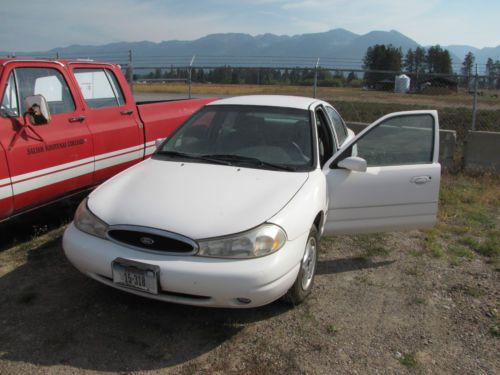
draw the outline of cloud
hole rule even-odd
[[[179,16],[177,11],[171,11],[168,3],[156,1],[88,0],[82,2],[69,0],[64,2],[53,0],[44,1],[31,1],[27,7],[21,7],[17,2],[9,2],[2,5],[2,15],[0,21],[0,49],[4,49],[16,51],[28,50],[35,51],[73,44],[101,44],[110,42],[148,40],[159,42],[166,39],[189,38],[203,34],[203,30],[217,30],[224,31],[224,13],[194,13],[187,16]],[[18,26],[21,21],[23,25],[22,29]],[[25,8],[30,8],[29,12],[25,12]]]
[[[308,8],[316,8],[321,7],[325,3],[324,1],[306,0],[307,1],[293,2],[287,3],[282,6],[282,8],[286,10],[290,10]]]
[[[242,32],[255,35],[269,32],[282,35],[290,35],[328,30],[340,27],[361,34],[377,29],[386,30],[395,29],[424,44],[472,43],[482,45],[495,45],[499,42],[496,37],[500,32],[500,27],[495,18],[500,11],[500,4],[493,0],[486,6],[477,7],[465,0],[454,0],[453,5],[447,0],[292,0],[207,0],[203,1],[185,0],[67,0],[63,2],[58,0],[26,0],[22,2],[4,1],[0,15],[0,51],[37,51],[75,44],[87,44],[98,45],[112,42],[149,40],[156,42],[164,40],[192,40],[211,33]]]

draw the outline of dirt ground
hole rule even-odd
[[[450,179],[444,180],[439,225],[435,230],[376,235],[331,237],[322,240],[314,291],[305,303],[294,308],[281,301],[253,310],[230,310],[199,308],[152,301],[109,288],[85,277],[73,268],[65,258],[61,247],[62,221],[70,220],[75,203],[52,206],[27,218],[0,225],[0,374],[42,373],[75,374],[100,372],[121,373],[221,374],[229,373],[248,374],[442,374],[496,374],[500,373],[499,310],[500,293],[498,256],[499,192],[498,180]],[[479,206],[484,216],[473,216]]]

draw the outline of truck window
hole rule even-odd
[[[113,73],[107,69],[97,69],[93,68],[89,69],[85,68],[79,68],[74,70],[74,74],[78,83],[85,101],[90,108],[103,108],[120,106],[125,103],[122,91]]]
[[[15,82],[15,78],[13,73],[11,73],[8,82],[2,101],[1,108],[1,115],[5,117],[19,116],[18,98],[17,95]]]
[[[49,106],[50,111],[52,114],[72,112],[75,111],[75,104],[69,88],[63,76],[58,70],[51,68],[16,68],[14,71],[19,93],[19,104],[22,114],[26,111],[24,99],[28,96],[36,95],[40,94],[44,96]]]

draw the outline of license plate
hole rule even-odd
[[[120,258],[116,258],[112,263],[113,283],[129,288],[143,291],[154,294],[158,294],[159,267],[157,266],[141,263]]]

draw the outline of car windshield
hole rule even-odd
[[[157,152],[157,155],[172,158],[179,158],[189,161],[235,165],[254,168],[275,169],[294,171],[310,170],[313,164],[312,139],[309,112],[306,110],[261,106],[225,105],[210,105],[205,107],[190,118],[167,140]]]

